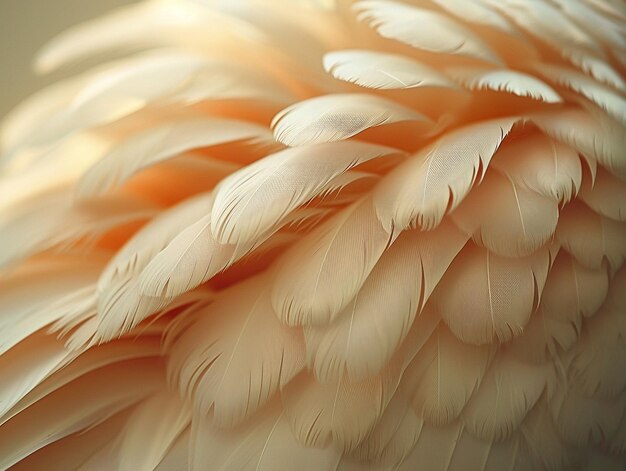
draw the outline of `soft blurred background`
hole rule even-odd
[[[12,108],[31,93],[54,81],[76,72],[77,68],[69,69],[43,77],[36,75],[32,70],[31,65],[34,55],[47,41],[70,26],[98,16],[115,7],[136,2],[136,0],[0,0],[0,120]]]

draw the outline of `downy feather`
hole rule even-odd
[[[626,185],[620,180],[607,171],[600,167],[593,182],[586,178],[583,182],[580,194],[580,199],[588,206],[596,212],[608,218],[624,222],[626,221]]]
[[[423,418],[425,422],[439,426],[444,425],[456,420],[474,392],[481,382],[493,355],[494,351],[490,346],[475,346],[463,343],[451,334],[447,327],[440,324],[425,346],[416,356],[407,371],[421,372],[419,382],[416,389],[409,393],[412,405],[418,416]]]
[[[190,413],[176,393],[165,390],[142,401],[133,412],[126,423],[121,438],[119,471],[153,471],[163,458],[176,439],[188,425],[190,421]]]
[[[128,331],[146,317],[168,304],[170,300],[158,298],[149,298],[141,295],[139,284],[139,276],[141,272],[155,255],[166,247],[180,232],[180,228],[194,223],[210,211],[213,195],[209,193],[199,195],[167,210],[141,229],[121,248],[103,271],[98,281],[98,327],[97,335],[105,341]]]

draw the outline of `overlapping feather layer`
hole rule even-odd
[[[150,0],[70,30],[50,43],[36,59],[36,69],[45,73],[95,55],[110,58],[103,65],[37,94],[14,111],[3,126],[0,193],[0,468],[20,470],[118,470],[200,471],[517,470],[623,469],[626,453],[626,15],[623,2],[608,0]]]

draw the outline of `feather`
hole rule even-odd
[[[424,229],[432,229],[441,221],[446,211],[453,209],[462,201],[475,181],[480,179],[495,152],[516,121],[515,118],[501,118],[463,127],[448,133],[434,143],[419,151],[415,156],[398,166],[385,177],[374,191],[374,202],[378,216],[386,228],[392,227],[405,228],[415,223]]]
[[[591,444],[600,444],[605,442],[605,437],[612,437],[617,430],[624,412],[624,402],[619,400],[613,401],[608,401],[596,396],[587,397],[581,389],[574,384],[563,381],[556,390],[550,403],[550,408],[555,425],[563,439],[572,444],[581,447],[587,447]]]
[[[459,19],[463,21],[480,25],[486,25],[507,33],[514,33],[515,30],[503,15],[499,14],[495,9],[490,8],[479,0],[430,0],[448,13],[455,16]]]
[[[189,14],[188,7],[172,1],[151,1],[134,5],[126,6],[106,16],[75,26],[52,40],[38,54],[35,61],[35,69],[41,73],[51,72],[69,63],[100,53],[104,53],[115,49],[142,46],[163,40],[163,36],[158,36],[155,32],[165,30],[169,32],[175,28],[179,31],[187,28],[194,23],[194,17]],[[111,31],[117,33],[112,36]]]
[[[246,122],[222,119],[193,118],[158,125],[141,132],[115,146],[99,161],[86,172],[76,186],[76,194],[82,199],[99,196],[112,188],[118,186],[139,171],[194,148],[207,147],[238,141],[249,141],[259,144],[263,143],[267,144],[274,139],[265,127]],[[216,162],[216,171],[220,167]],[[229,170],[228,166],[224,165],[225,169]]]
[[[364,0],[356,3],[353,8],[358,10],[358,20],[370,22],[381,36],[399,41],[416,48],[435,53],[446,54],[456,54],[495,63],[500,61],[496,55],[481,39],[468,29],[448,16],[437,12],[392,1]]]
[[[529,116],[530,120],[549,136],[573,148],[582,154],[588,159],[595,159],[609,171],[620,178],[626,178],[626,160],[623,155],[623,150],[626,146],[626,134],[623,126],[607,117],[604,113],[593,113],[579,109],[571,108],[566,108],[559,111],[536,113]]]
[[[48,444],[74,433],[88,428],[112,416],[161,386],[161,375],[160,364],[153,361],[138,361],[124,365],[116,365],[100,371],[96,374],[86,375],[32,406],[4,425],[0,430],[0,467],[7,468],[37,450]],[[33,423],[38,425],[33,431]]]
[[[410,471],[418,469],[441,470],[447,470],[463,430],[462,422],[458,421],[454,423],[442,426],[434,426],[426,424],[422,427],[417,441],[411,452],[404,457],[393,469],[400,471]]]
[[[602,14],[589,5],[584,2],[577,2],[573,3],[566,0],[556,0],[556,3],[562,11],[574,21],[578,26],[587,31],[587,33],[600,39],[611,48],[626,49],[626,40],[619,22]]]
[[[122,434],[120,448],[120,462],[119,469],[129,471],[152,471],[157,466],[176,439],[190,423],[190,414],[176,394],[166,390],[144,400],[139,404],[127,421]],[[151,431],[147,435],[146,431]]]
[[[294,468],[303,471],[335,470],[341,454],[331,447],[323,448],[314,448],[306,447],[296,441],[292,432],[285,412],[280,406],[279,401],[273,401],[249,422],[232,430],[219,429],[207,419],[202,417],[194,418],[192,423],[191,448],[191,471],[201,471],[209,469],[213,471],[271,471]]]
[[[583,266],[593,269],[600,269],[605,259],[613,269],[618,269],[623,263],[626,258],[626,223],[615,221],[597,214],[580,202],[573,202],[566,206],[561,212],[556,233],[557,238],[563,248],[573,256]]]
[[[367,129],[377,126],[405,121],[430,121],[425,116],[409,108],[382,97],[370,94],[330,94],[302,101],[284,109],[275,116],[272,121],[272,126],[276,140],[288,146],[300,146],[318,143],[339,141],[352,137]]]
[[[156,467],[155,466],[154,471],[190,470],[189,460],[189,456],[191,431],[191,427],[189,427],[179,435],[171,447],[167,450],[166,454]]]
[[[376,375],[357,382],[350,382],[345,375],[338,380],[326,383],[319,383],[310,372],[303,372],[285,387],[281,395],[295,434],[298,440],[309,446],[319,447],[331,442],[346,451],[352,451],[364,440],[379,421],[397,389],[407,367],[429,338],[439,322],[439,316],[431,309],[427,307],[411,328],[408,335],[387,366]]]
[[[38,195],[15,206],[0,218],[0,246],[12,248],[0,254],[0,266],[5,266],[45,250],[67,248],[79,243],[88,244],[97,240],[107,232],[122,225],[147,219],[155,214],[155,208],[149,203],[132,197],[119,195],[101,200],[73,204],[69,191],[65,187],[49,193]]]
[[[467,240],[451,223],[445,223],[433,232],[408,231],[401,234],[391,247],[385,252],[356,296],[332,324],[325,326],[306,326],[305,331],[308,361],[318,379],[324,381],[340,378],[344,373],[352,381],[360,380],[377,373],[386,365],[407,334],[415,319],[446,270]]]
[[[102,262],[98,260],[84,260],[66,257],[51,261],[39,261],[31,264],[28,271],[17,270],[0,284],[0,355],[39,330],[59,320],[68,312],[82,307],[86,292],[93,291],[93,286],[102,267]]]
[[[474,395],[463,412],[463,420],[467,428],[476,436],[485,440],[500,441],[511,436],[518,429],[524,418],[539,399],[547,384],[548,366],[524,363],[511,356],[500,352],[497,356]]]
[[[556,201],[533,191],[516,185],[514,181],[496,172],[489,172],[483,182],[469,194],[463,202],[451,215],[452,220],[467,234],[471,234],[477,243],[497,255],[517,257],[530,255],[551,239],[557,226],[559,214]]]
[[[513,142],[508,145],[503,146],[493,160],[491,166],[507,176],[513,183],[534,191],[561,203],[566,203],[576,196],[581,185],[582,177],[582,168],[578,154],[572,149],[543,135],[535,134]]]
[[[457,419],[477,387],[481,382],[493,355],[493,349],[488,346],[476,346],[464,344],[454,337],[445,326],[440,325],[424,347],[416,356],[408,370],[422,371],[417,389],[410,393],[412,406],[419,417],[423,418],[425,422],[439,426],[447,424]]]
[[[129,415],[129,410],[125,410],[114,415],[102,423],[96,424],[90,428],[79,433],[75,433],[52,443],[31,454],[27,457],[14,465],[10,470],[15,471],[30,471],[44,468],[48,471],[66,471],[70,469],[78,469],[85,470],[90,462],[92,457],[99,454],[102,449],[108,449],[111,444],[116,441]]]
[[[206,414],[212,411],[213,420],[217,426],[232,427],[251,415],[268,401],[278,390],[291,380],[304,366],[304,344],[301,331],[279,323],[271,307],[266,285],[268,277],[257,277],[220,294],[214,303],[196,313],[182,324],[185,330],[181,333],[180,328],[172,330],[169,335],[174,340],[170,349],[169,372],[176,380],[184,394],[191,397],[197,413]]]
[[[290,325],[319,325],[332,321],[358,292],[381,255],[396,237],[381,226],[374,212],[371,199],[365,197],[340,212],[288,249],[280,259],[272,292],[272,304],[281,321]]]
[[[467,246],[457,257],[437,287],[433,296],[444,320],[452,332],[463,342],[479,345],[494,342],[505,342],[521,334],[535,307],[543,288],[550,264],[550,252],[545,248],[526,258],[510,259],[497,256],[484,249],[474,246]]]
[[[528,74],[506,69],[471,69],[466,67],[464,68],[445,69],[447,74],[459,82],[468,89],[473,91],[478,90],[489,90],[508,93],[522,97],[527,97],[547,103],[561,103],[563,100],[555,90],[540,80]]]
[[[587,268],[579,264],[575,259],[564,252],[560,252],[556,258],[548,276],[542,295],[541,306],[546,316],[557,320],[579,322],[584,317],[591,317],[602,305],[608,293],[609,280],[606,271],[602,266],[597,269]],[[563,293],[572,293],[572,296],[564,296]]]
[[[309,374],[304,373],[288,384],[282,393],[283,401],[295,435],[300,442],[309,447],[319,448],[333,444],[347,451],[352,450],[363,441],[371,429],[380,418],[393,394],[396,385],[392,374],[388,372],[383,373],[359,382],[349,382],[345,379],[328,383],[319,383]]]
[[[211,229],[214,236],[220,243],[249,244],[280,222],[295,209],[325,191],[332,180],[354,167],[370,160],[401,153],[396,149],[354,141],[328,143],[283,150],[257,161],[223,180],[216,190],[216,196],[211,215]]]
[[[600,168],[594,181],[584,180],[580,194],[580,199],[593,210],[603,216],[622,222],[626,221],[626,185],[621,181],[602,168]]]
[[[166,247],[179,232],[180,228],[192,224],[210,211],[213,195],[209,193],[199,195],[167,210],[141,229],[121,248],[103,271],[98,281],[98,319],[97,336],[104,340],[109,340],[128,331],[149,315],[168,304],[170,300],[158,298],[148,298],[141,295],[139,284],[139,275],[154,256]]]
[[[616,92],[604,86],[599,84],[594,80],[585,75],[566,68],[542,64],[536,67],[539,72],[547,78],[561,86],[566,87],[585,97],[603,110],[622,124],[626,124],[626,100]]]
[[[6,411],[0,415],[0,424],[4,424],[57,391],[62,390],[77,379],[106,367],[117,364],[133,366],[132,360],[142,360],[156,359],[161,355],[160,340],[158,336],[147,336],[140,339],[123,339],[104,345],[80,351],[71,352],[66,349],[65,359],[48,371],[45,377],[40,377],[38,382],[31,383],[29,390],[24,389],[19,396],[12,396],[15,400],[6,404]],[[50,344],[50,335],[45,341]],[[6,360],[11,359],[10,351]],[[38,367],[45,366],[43,361]],[[38,336],[37,341],[42,340]]]
[[[352,456],[358,460],[374,462],[381,462],[387,464],[399,461],[410,452],[419,437],[423,424],[423,420],[417,416],[411,408],[405,394],[401,392],[402,384],[399,389],[391,400],[380,420],[371,431],[364,441],[352,452]],[[362,463],[355,463],[355,468],[359,469]]]
[[[367,88],[388,90],[395,89],[407,89],[419,87],[431,87],[456,88],[455,84],[443,74],[427,65],[411,59],[405,56],[364,50],[345,50],[328,53],[324,56],[324,68],[336,78],[348,82]]]

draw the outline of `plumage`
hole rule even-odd
[[[232,427],[251,415],[288,382],[304,367],[304,343],[301,331],[280,324],[272,311],[268,292],[261,277],[225,292],[212,304],[195,312],[189,320],[173,329],[169,334],[172,338],[171,357],[168,365],[170,373],[181,389],[193,402],[195,413],[206,415],[210,413],[217,425]]]
[[[457,129],[445,135],[432,144],[421,150],[386,176],[374,192],[374,202],[378,216],[386,227],[396,227],[403,229],[412,224],[427,230],[437,226],[448,209],[456,207],[464,198],[476,180],[482,179],[481,171],[486,169],[493,155],[514,124],[515,120],[505,118],[480,123]]]
[[[447,70],[448,75],[456,79],[466,87],[471,90],[490,90],[509,93],[517,96],[530,98],[543,101],[547,103],[557,103],[562,102],[562,99],[554,89],[537,78],[530,75],[515,71],[503,69],[476,69],[461,68]]]
[[[397,40],[413,47],[436,53],[451,54],[457,54],[490,62],[499,62],[499,58],[495,54],[481,39],[455,20],[432,10],[412,6],[394,1],[364,0],[356,3],[354,8],[358,11],[360,20],[369,22],[381,36]],[[414,28],[414,24],[419,24],[422,28]]]
[[[276,140],[288,146],[298,146],[337,141],[349,138],[373,127],[405,121],[428,121],[427,117],[415,111],[400,104],[376,95],[351,93],[345,94],[327,95],[306,100],[286,108],[273,117],[272,126]]]
[[[626,218],[626,121],[625,117],[626,11],[617,0],[146,0],[72,28],[48,43],[34,61],[39,73],[59,71],[70,77],[39,92],[11,111],[0,127],[0,468],[19,471],[114,470],[195,471],[500,471],[622,469],[626,450]]]
[[[426,65],[399,55],[380,53],[364,50],[346,50],[332,52],[324,56],[324,66],[327,72],[331,73],[335,78],[367,88],[380,89],[406,89],[418,87],[434,87],[455,88],[454,83],[447,77],[436,70]]]
[[[354,203],[292,246],[281,258],[273,284],[272,295],[272,304],[279,318],[289,325],[317,325],[327,323],[333,320],[358,292],[381,255],[397,235],[386,230],[376,216],[371,199],[367,197]]]
[[[479,345],[496,341],[504,342],[521,334],[541,294],[549,268],[551,255],[545,247],[529,257],[510,259],[498,256],[483,248],[469,245],[459,255],[436,289],[434,296],[442,317],[453,333],[463,342]]]

